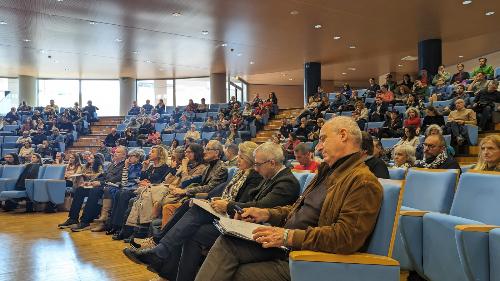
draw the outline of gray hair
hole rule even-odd
[[[253,154],[255,158],[256,152],[260,152],[264,154],[267,161],[272,160],[273,160],[277,163],[283,163],[285,159],[282,147],[278,144],[277,144],[270,142],[265,142],[257,147],[254,152]]]
[[[238,145],[237,145],[233,143],[225,145],[225,148],[227,152],[228,150],[231,154],[236,155],[237,155],[239,150]]]
[[[361,131],[356,121],[350,117],[344,116],[338,116],[326,121],[328,122],[324,125],[329,124],[331,124],[332,130],[336,132],[337,133],[339,133],[341,129],[345,129],[352,140],[356,144],[360,147],[362,142],[362,136]]]
[[[308,145],[307,145],[304,143],[300,143],[294,148],[294,152],[302,154],[305,154],[311,152],[311,150]]]
[[[443,130],[442,129],[439,125],[435,124],[433,124],[428,127],[427,128],[425,132],[425,136],[429,136],[430,135],[432,130],[438,130],[441,135],[443,134]]]
[[[171,153],[177,157],[175,158],[182,159],[185,157],[185,151],[183,147],[179,147],[175,148],[173,152]]]
[[[118,149],[123,149],[126,157],[127,155],[128,157],[128,151],[126,147],[122,145],[120,145],[116,147],[115,152],[117,148]]]
[[[138,157],[140,161],[143,161],[144,159],[145,153],[143,149],[136,148],[133,148],[128,152],[128,156],[134,156]]]
[[[218,157],[220,158],[222,157],[224,152],[223,151],[223,146],[219,141],[215,140],[210,140],[207,144],[207,146],[211,146],[211,148],[218,151]]]
[[[411,164],[413,166],[416,160],[416,155],[415,157],[416,151],[415,147],[408,145],[399,145],[395,147],[393,152],[394,154],[398,152],[400,152],[406,155],[407,159],[407,163]]]

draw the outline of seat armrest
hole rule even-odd
[[[372,265],[380,265],[395,266],[399,266],[399,262],[389,257],[370,254],[364,253],[356,253],[349,255],[331,254],[331,253],[308,251],[292,251],[289,256],[291,260],[298,261],[320,262],[337,263],[359,264]]]
[[[419,217],[423,217],[425,214],[429,213],[429,211],[413,210],[410,210],[406,211],[400,211],[400,215],[403,216]]]
[[[194,197],[197,199],[207,199],[208,197],[208,193],[196,193]]]
[[[500,228],[500,226],[492,225],[456,225],[455,228],[456,230],[466,232],[488,232],[496,228]]]

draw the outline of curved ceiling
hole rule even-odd
[[[448,64],[500,50],[500,30],[496,25],[500,11],[500,0],[474,0],[470,5],[463,5],[461,0],[378,0],[356,0],[352,1],[328,0],[156,0],[149,1],[122,0],[0,0],[0,76],[29,75],[48,78],[114,78],[121,77],[150,78],[193,77],[225,72],[243,77],[251,83],[276,84],[302,84],[302,65],[309,60],[323,63],[323,80],[361,80],[387,72],[412,72],[416,70],[416,62],[402,62],[401,57],[417,54],[417,42],[424,39],[439,38],[443,39],[443,63]],[[495,15],[485,16],[487,11],[497,11]]]

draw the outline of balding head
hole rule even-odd
[[[326,163],[331,166],[339,159],[350,154],[360,151],[361,139],[361,132],[358,125],[352,118],[344,116],[338,116],[326,122],[321,129],[320,133],[319,142],[316,148],[322,155]]]

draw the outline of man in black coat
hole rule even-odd
[[[385,115],[388,110],[388,104],[382,101],[381,97],[376,97],[374,103],[370,106],[369,113],[369,121],[372,122],[378,122],[385,121]]]
[[[366,132],[362,132],[362,143],[361,147],[364,154],[366,158],[365,163],[369,168],[372,173],[378,178],[382,178],[389,179],[390,177],[388,169],[384,161],[377,157],[373,157],[374,148],[373,139],[371,135]]]
[[[446,148],[446,143],[444,137],[441,135],[429,135],[425,140],[423,144],[424,146],[424,159],[416,162],[415,165],[417,167],[433,169],[458,169],[460,172],[460,166],[456,160],[452,156],[447,155]]]
[[[125,255],[135,262],[149,265],[150,270],[167,274],[169,279],[185,280],[194,279],[197,267],[201,259],[201,248],[195,243],[189,243],[202,238],[204,247],[210,247],[220,234],[211,223],[215,217],[196,207],[190,209],[173,227],[170,222],[165,228],[171,227],[156,247],[144,250],[124,249]],[[230,201],[225,207],[228,214],[233,215],[236,205],[240,208],[256,207],[261,208],[267,208],[292,204],[298,198],[300,191],[300,185],[290,169],[283,165],[284,157],[283,152],[279,145],[271,143],[264,143],[255,150],[254,169],[264,178],[257,187],[247,186],[235,201]],[[179,247],[184,244],[181,257],[179,257]],[[178,266],[182,277],[175,275]],[[190,244],[189,250],[185,247]]]

